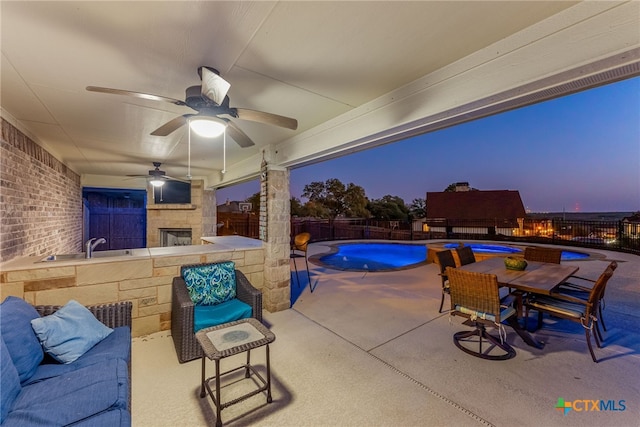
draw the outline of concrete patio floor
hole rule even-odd
[[[579,275],[596,278],[612,259],[620,263],[608,285],[604,315],[608,329],[603,348],[594,348],[600,363],[593,363],[587,349],[584,331],[580,325],[545,317],[545,326],[534,335],[546,344],[543,349],[528,347],[508,326],[506,339],[517,351],[516,357],[506,361],[487,361],[467,355],[454,346],[452,337],[455,332],[466,329],[461,318],[438,312],[441,291],[437,265],[429,264],[401,271],[373,273],[335,271],[309,263],[313,293],[309,292],[306,274],[301,274],[302,284],[299,288],[293,274],[292,292],[299,292],[291,309],[275,313],[264,312],[264,321],[278,337],[271,347],[273,403],[267,405],[262,394],[222,411],[222,420],[227,425],[366,426],[488,425],[503,426],[640,426],[640,256],[608,251],[592,251],[604,255],[603,259],[563,262],[580,266]],[[215,425],[211,401],[199,398],[200,361],[178,364],[170,335],[165,332],[134,339],[132,370],[133,386],[132,413],[134,426]],[[606,401],[609,411],[593,411],[593,405],[576,402],[576,409],[565,414],[555,408],[559,398],[569,401]],[[264,372],[264,352],[259,349],[252,352],[252,361]],[[328,251],[328,242],[309,245],[309,255]],[[222,361],[224,368],[243,361],[235,356]],[[222,393],[235,393],[241,386],[233,382]]]

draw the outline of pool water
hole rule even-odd
[[[464,243],[464,246],[471,246],[473,253],[486,254],[508,254],[521,253],[524,251],[518,248],[500,245],[476,243]],[[589,254],[580,252],[563,250],[562,253],[561,260],[566,261],[584,259],[589,258]],[[443,245],[446,249],[454,249],[459,246],[459,243],[451,243]]]
[[[319,261],[327,267],[343,270],[356,271],[387,271],[405,268],[426,262],[427,254],[427,249],[426,245],[422,245],[387,243],[352,243],[335,245],[334,249],[338,251],[327,255],[319,257]]]

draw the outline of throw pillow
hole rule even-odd
[[[235,263],[231,261],[187,267],[182,267],[181,272],[182,276],[185,281],[191,300],[197,305],[215,305],[236,298],[236,286]]]
[[[32,320],[31,324],[46,353],[50,354],[53,358],[62,363],[71,363],[77,359],[99,342],[114,331],[103,324],[84,306],[74,300],[70,300],[67,304],[51,315]]]
[[[32,377],[42,360],[44,355],[42,348],[38,339],[31,328],[31,319],[41,318],[35,308],[21,298],[8,296],[0,306],[0,325],[2,329],[2,336],[19,376],[21,384]]]

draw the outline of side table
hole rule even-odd
[[[201,386],[200,397],[204,398],[208,392],[216,408],[216,427],[222,426],[221,413],[223,409],[260,393],[266,391],[267,403],[272,403],[270,373],[270,363],[269,344],[275,340],[275,335],[255,318],[248,318],[203,329],[196,333],[196,338],[203,350]],[[222,403],[221,398],[220,378],[223,376],[245,368],[245,378],[250,378],[252,372],[262,385],[254,390],[230,401]],[[251,350],[262,346],[266,347],[266,381],[250,363]],[[246,351],[247,355],[246,364],[240,366],[221,373],[220,368],[220,360]],[[207,379],[205,362],[207,358],[215,362],[215,375]],[[215,392],[211,387],[209,383],[215,379]]]

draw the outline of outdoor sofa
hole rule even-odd
[[[99,427],[131,426],[130,404],[131,388],[130,366],[131,354],[131,318],[132,302],[127,302],[85,307],[74,301],[70,301],[62,307],[56,306],[33,306],[19,298],[9,296],[0,306],[0,347],[1,383],[0,420],[2,426],[43,426],[66,425]]]

